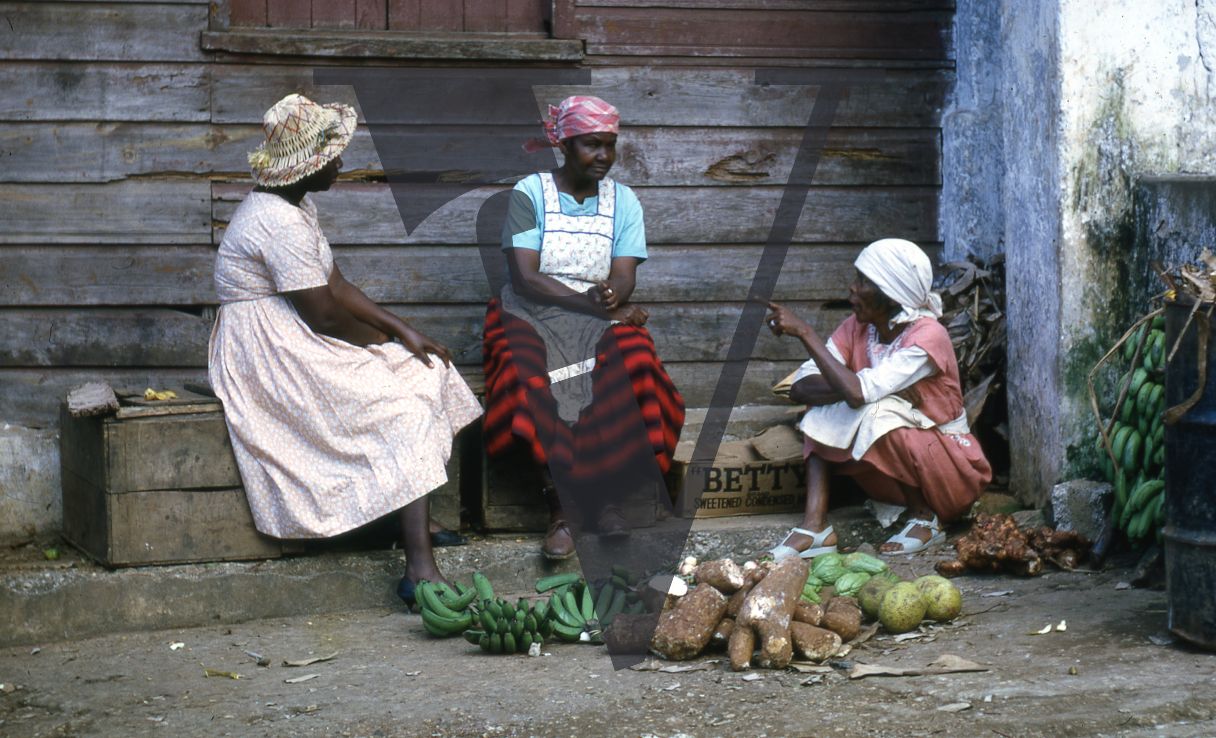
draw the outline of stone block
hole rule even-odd
[[[979,499],[973,504],[972,515],[987,514],[991,515],[998,514],[1011,514],[1023,509],[1023,505],[1013,496],[1001,493],[986,492],[980,495]]]
[[[1096,540],[1101,532],[1108,511],[1113,501],[1113,489],[1111,483],[1088,480],[1073,480],[1054,485],[1051,495],[1051,524],[1059,530],[1069,530],[1078,532],[1091,540]]]

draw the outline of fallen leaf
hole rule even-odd
[[[316,678],[321,675],[314,673],[308,674],[297,677],[285,679],[283,683],[290,684],[295,684],[307,681]]]
[[[41,647],[35,647],[30,650],[30,655],[37,655],[42,650]]]
[[[659,661],[655,659],[646,659],[646,660],[630,667],[631,670],[638,671],[658,671],[664,668],[663,664]]]
[[[981,597],[998,597],[1007,596],[1014,593],[1012,590],[1002,590],[998,591],[994,591],[981,594]]]
[[[408,677],[412,677],[421,675],[422,671],[418,670],[420,671],[416,671],[406,672],[404,675]]]
[[[910,632],[908,633],[904,633],[893,636],[893,640],[897,643],[926,637],[930,634],[923,632]]]
[[[204,677],[222,677],[235,680],[243,678],[239,673],[208,668],[204,668]]]
[[[823,683],[824,679],[823,675],[817,674],[811,676],[800,682],[800,686],[809,686],[817,684]]]
[[[268,667],[270,664],[270,660],[266,657],[258,653],[247,650],[243,650],[244,653],[254,659],[257,666],[264,667]]]
[[[678,690],[681,686],[679,682],[675,682],[671,684],[661,688],[661,691],[671,691]]]
[[[799,673],[804,673],[821,674],[830,673],[835,670],[830,666],[808,662],[793,661],[786,667]]]
[[[664,666],[657,670],[664,673],[681,673],[705,670],[711,670],[718,660],[716,660],[692,664],[680,665],[673,665]]]
[[[936,709],[943,712],[955,713],[970,709],[972,704],[964,702],[959,702],[957,703],[952,703],[940,706]]]
[[[1121,581],[1115,585],[1115,590],[1125,590],[1130,589],[1131,586],[1129,582]]]
[[[1030,635],[1040,635],[1050,633],[1052,629],[1052,625],[1049,623],[1041,629],[1037,631],[1033,631],[1028,634]]]
[[[943,654],[930,663],[925,668],[905,667],[899,667],[871,664],[855,663],[848,673],[849,679],[857,679],[869,676],[907,676],[934,675],[965,672],[988,671],[987,667],[951,654]]]
[[[850,641],[850,645],[857,646],[866,642],[872,638],[877,632],[879,627],[879,623],[873,623],[860,631],[857,637]]]
[[[989,668],[970,660],[951,654],[943,654],[938,657],[929,663],[929,667],[939,671],[937,673],[988,671]]]
[[[1061,620],[1055,627],[1056,632],[1066,632],[1067,628],[1066,620]]]
[[[339,652],[336,651],[328,655],[297,660],[283,660],[283,666],[288,667],[301,667],[325,661],[331,660],[337,656]]]
[[[751,672],[743,676],[742,679],[744,681],[748,681],[748,682],[760,680],[764,678],[763,676],[755,672]]]

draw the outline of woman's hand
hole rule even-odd
[[[609,312],[609,319],[617,321],[625,325],[640,327],[645,325],[648,319],[648,312],[639,306],[630,304],[613,310]]]
[[[396,337],[409,351],[429,368],[434,368],[428,354],[436,355],[444,362],[445,366],[451,367],[451,358],[449,350],[444,346],[422,333],[411,327],[407,326]]]
[[[621,307],[621,299],[619,294],[605,281],[600,281],[590,289],[594,299],[608,312],[614,311]]]
[[[767,306],[772,312],[766,319],[766,323],[775,336],[788,335],[801,338],[813,334],[814,330],[811,326],[796,315],[789,309],[775,302],[766,302]]]

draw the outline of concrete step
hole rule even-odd
[[[378,550],[347,553],[325,553],[272,560],[145,567],[107,570],[67,550],[59,561],[0,562],[0,646],[29,645],[121,632],[243,622],[258,619],[379,608],[402,609],[394,589],[404,570],[401,551]],[[800,516],[774,515],[695,520],[689,533],[689,521],[675,518],[638,531],[624,543],[610,545],[591,536],[579,538],[579,556],[589,562],[646,562],[639,570],[653,570],[676,563],[686,554],[705,559],[729,556],[740,561],[757,555],[779,542]],[[498,535],[475,539],[469,546],[436,549],[437,560],[447,576],[467,582],[474,571],[483,571],[499,592],[517,594],[532,592],[536,579],[548,573],[580,570],[578,557],[555,564],[539,555],[539,536]],[[876,522],[860,507],[846,507],[829,515],[845,548],[879,540],[881,533]]]

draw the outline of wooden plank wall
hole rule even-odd
[[[778,65],[881,69],[879,81],[852,89],[841,105],[777,288],[777,298],[796,304],[824,331],[838,322],[855,252],[872,238],[898,234],[937,248],[937,201],[940,184],[940,112],[951,74],[948,0],[557,0],[555,32],[585,36],[592,84],[584,88],[537,88],[538,106],[583,91],[616,103],[624,117],[616,178],[635,187],[645,209],[652,258],[641,269],[637,299],[651,307],[651,327],[663,357],[691,407],[708,403],[817,92],[815,88],[755,84],[755,68]],[[351,88],[314,89],[309,60],[209,55],[199,50],[198,34],[209,26],[208,0],[0,2],[0,12],[15,30],[0,55],[0,205],[0,421],[38,427],[55,425],[56,405],[70,387],[94,376],[128,386],[164,385],[205,378],[206,349],[215,299],[211,276],[215,246],[249,184],[244,155],[259,141],[262,111],[289,90],[357,104]],[[350,279],[451,346],[463,367],[479,368],[482,308],[489,293],[473,234],[476,210],[493,186],[454,201],[407,235],[387,187],[371,135],[363,127],[345,156],[348,172],[333,191],[315,198],[336,257]],[[768,385],[798,364],[798,347],[762,334],[738,403],[766,402]],[[461,132],[457,124],[397,127],[424,147]]]
[[[487,33],[539,33],[545,30],[548,0],[229,0],[231,26],[239,27],[300,28],[412,31],[461,31]]]

